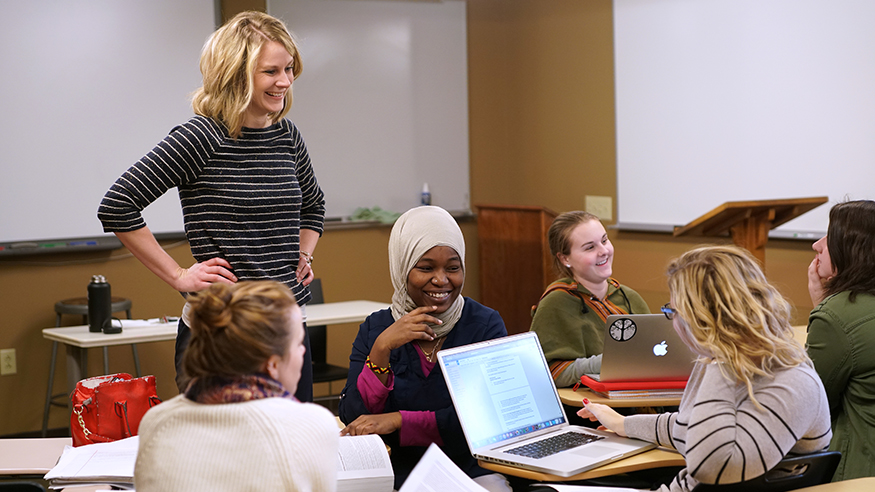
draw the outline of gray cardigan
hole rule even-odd
[[[787,454],[807,454],[827,449],[831,437],[829,409],[824,388],[816,372],[808,365],[782,370],[772,378],[755,378],[754,393],[763,410],[758,409],[750,399],[746,387],[729,381],[722,374],[718,364],[698,362],[694,368],[681,401],[678,412],[655,415],[636,415],[625,418],[625,431],[630,436],[678,450],[686,459],[686,466],[663,491],[690,491],[700,482],[712,484],[734,483],[755,478],[773,467]]]

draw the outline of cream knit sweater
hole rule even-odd
[[[139,426],[140,441],[135,470],[135,487],[139,492],[169,491],[335,491],[339,432],[334,417],[324,408],[314,404],[304,404],[284,398],[269,398],[239,403],[219,404],[198,404],[180,395],[149,410]]]

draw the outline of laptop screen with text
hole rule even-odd
[[[539,348],[536,336],[515,336],[502,338],[479,344],[474,348],[466,348],[458,353],[449,348],[441,357],[442,369],[445,373],[455,403],[456,409],[472,447],[477,448],[565,423],[565,416],[556,394],[549,370]]]

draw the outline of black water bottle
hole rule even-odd
[[[107,325],[111,323],[111,286],[102,275],[94,275],[87,288],[89,329],[90,332],[101,332]]]

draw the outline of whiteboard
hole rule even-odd
[[[289,115],[300,130],[307,145],[319,183],[325,193],[327,217],[347,217],[358,207],[376,207],[401,213],[419,204],[423,184],[428,182],[433,204],[451,211],[469,211],[469,171],[466,2],[458,0],[438,2],[383,0],[268,0],[268,12],[284,20],[297,39],[303,60],[303,72],[293,85],[294,102]]]
[[[42,0],[22,2],[4,2],[0,8],[0,63],[5,68],[0,101],[4,116],[0,138],[0,164],[3,170],[0,188],[0,242],[100,236],[104,233],[95,213],[103,196],[118,176],[145,154],[176,125],[192,117],[189,95],[201,85],[198,64],[201,48],[215,26],[214,0],[151,0],[147,2],[110,0]],[[178,232],[183,230],[179,200],[174,190],[146,209],[144,216],[153,232]]]
[[[216,26],[213,0],[151,0],[147,2],[108,0],[42,0],[31,2],[4,2],[0,7],[0,62],[6,68],[0,102],[6,116],[0,136],[0,208],[0,252],[12,242],[94,237],[106,238],[95,215],[101,198],[117,178],[179,124],[191,118],[190,94],[202,84],[198,66],[201,48]],[[294,84],[294,104],[288,117],[297,124],[309,148],[316,175],[326,195],[327,217],[347,217],[358,207],[376,207],[401,212],[418,204],[423,183],[429,183],[433,203],[452,211],[469,211],[467,69],[465,2],[286,0],[268,2],[268,11],[286,20],[300,42],[304,72]],[[146,222],[154,233],[180,233],[184,227],[177,193],[173,189],[144,210]]]
[[[845,199],[875,199],[875,6],[875,2],[865,0],[614,0],[617,130],[617,201],[619,225],[634,228],[655,228],[685,224],[727,201],[829,196],[829,202],[773,231],[774,236],[816,238],[826,233],[829,207]]]

